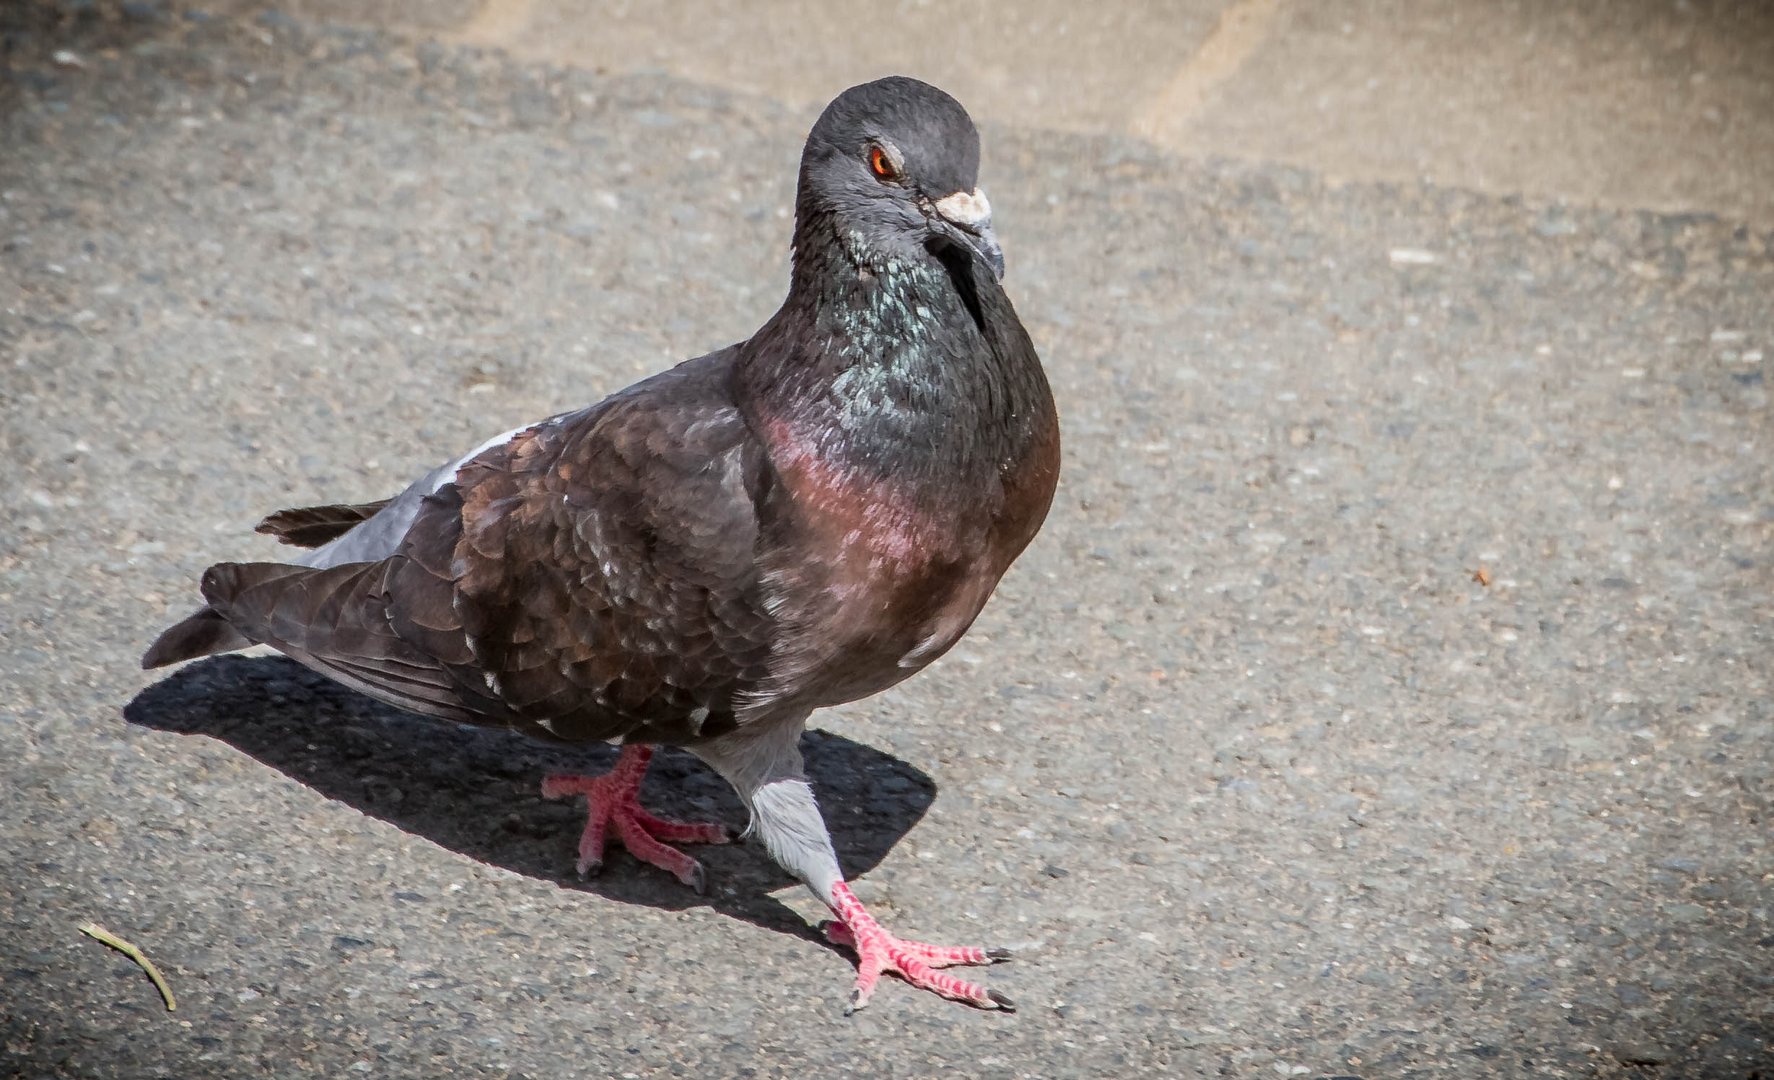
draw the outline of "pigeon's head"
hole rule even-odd
[[[979,258],[995,278],[1003,276],[1004,258],[990,226],[990,204],[977,187],[980,137],[962,105],[942,90],[912,78],[895,76],[856,86],[842,93],[826,108],[809,135],[800,167],[796,214],[805,220],[815,217],[832,219],[842,240],[862,254],[909,260],[942,256],[946,248]]]

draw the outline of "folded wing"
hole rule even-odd
[[[631,735],[651,741],[692,742],[733,730],[736,702],[765,676],[773,632],[757,572],[757,501],[768,480],[761,452],[729,399],[723,353],[660,374],[589,409],[555,418],[482,450],[418,503],[396,551],[385,558],[329,565],[221,564],[204,575],[204,594],[215,616],[243,639],[268,644],[360,691],[412,711],[449,719],[518,726],[535,734],[576,741]],[[364,507],[272,516],[282,530],[328,529]]]

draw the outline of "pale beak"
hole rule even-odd
[[[976,189],[971,192],[956,192],[934,202],[933,206],[938,215],[962,234],[961,239],[981,257],[991,269],[995,279],[1002,279],[1005,268],[1003,253],[991,228],[991,206],[984,193]]]

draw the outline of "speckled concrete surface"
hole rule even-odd
[[[851,966],[805,927],[814,907],[754,850],[711,849],[709,901],[622,856],[589,887],[571,878],[574,816],[533,787],[561,759],[540,746],[406,719],[269,657],[231,658],[150,676],[134,660],[210,560],[270,555],[251,523],[284,504],[385,495],[436,458],[750,332],[781,298],[793,163],[811,113],[674,79],[600,76],[280,17],[202,20],[137,5],[71,19],[30,5],[0,14],[9,60],[0,89],[0,639],[0,1070],[26,1076],[1106,1076],[1765,1076],[1774,1064],[1774,852],[1770,848],[1774,514],[1766,356],[1774,347],[1774,237],[1725,219],[1590,210],[1413,185],[1326,184],[1307,171],[1170,158],[1137,141],[987,125],[985,168],[1019,306],[1047,360],[1067,426],[1066,476],[1049,525],[966,641],[932,671],[885,696],[819,717],[809,751],[846,864],[904,933],[1017,946],[1020,960],[986,973],[1023,1011],[988,1016],[888,985],[857,1018],[839,1014]],[[680,756],[649,789],[664,808],[740,816],[718,783]],[[144,947],[180,997],[170,1014],[135,965],[76,932],[91,919]]]

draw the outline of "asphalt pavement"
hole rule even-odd
[[[808,762],[857,894],[904,935],[1015,948],[984,980],[1018,1000],[1016,1015],[977,1013],[895,984],[846,1019],[851,960],[812,931],[817,905],[752,847],[707,848],[708,898],[621,854],[591,883],[573,877],[576,811],[539,797],[542,772],[608,759],[410,718],[258,653],[144,674],[136,660],[212,561],[277,557],[252,523],[280,506],[380,497],[495,431],[590,401],[673,362],[749,335],[782,297],[795,157],[820,102],[672,70],[600,70],[412,28],[351,26],[323,11],[22,2],[0,12],[0,871],[0,1074],[39,1077],[773,1076],[1732,1077],[1774,1076],[1774,488],[1767,374],[1774,345],[1774,239],[1754,197],[1680,212],[1475,183],[1344,175],[1279,156],[1190,153],[1156,135],[983,111],[984,168],[1014,299],[1046,361],[1065,424],[1065,472],[1049,523],[960,647],[893,692],[815,717]],[[661,811],[743,822],[736,800],[691,758],[667,755],[646,790]],[[79,931],[89,921],[142,948],[178,997],[172,1012],[137,964]]]

